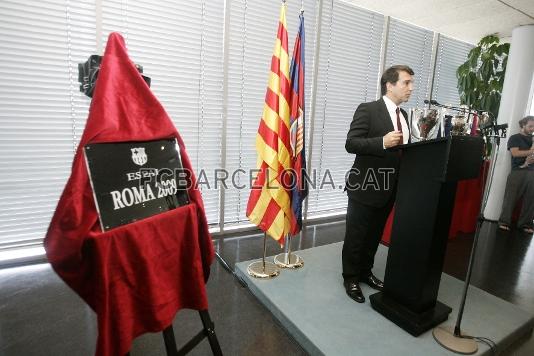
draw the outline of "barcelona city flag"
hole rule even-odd
[[[282,4],[280,13],[278,31],[271,62],[271,66],[263,113],[256,138],[256,147],[258,158],[257,168],[258,172],[252,188],[247,207],[247,215],[250,221],[273,238],[283,245],[285,237],[290,233],[291,228],[295,223],[295,219],[291,205],[290,185],[283,182],[290,180],[291,158],[290,133],[290,94],[288,40],[286,21],[286,5]]]
[[[305,97],[304,92],[305,57],[304,46],[305,42],[304,19],[303,12],[301,12],[299,29],[296,37],[291,65],[290,74],[291,89],[290,96],[290,129],[292,161],[292,171],[294,175],[291,187],[291,201],[293,213],[295,217],[294,223],[291,228],[291,234],[294,235],[301,231],[302,227],[302,211],[303,201],[308,194],[308,190],[307,183],[305,179],[306,172],[305,149],[304,134],[305,136],[305,116],[304,107]]]

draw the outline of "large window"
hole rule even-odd
[[[442,104],[457,106],[460,104],[460,100],[457,88],[457,83],[456,70],[460,65],[466,61],[468,53],[475,46],[441,35],[439,37],[436,65],[435,68],[432,98]]]
[[[223,38],[224,0],[186,1],[158,1],[151,4],[145,1],[131,1],[109,0],[102,2],[102,34],[104,43],[111,31],[121,31],[124,35],[130,57],[133,61],[142,65],[147,76],[151,77],[151,88],[173,121],[184,141],[186,149],[197,175],[201,174],[201,169],[205,172],[208,182],[213,182],[213,171],[221,165],[222,124]],[[209,224],[217,224],[219,217],[219,193],[213,187],[200,184]]]
[[[354,157],[345,151],[346,135],[358,104],[376,99],[384,18],[382,15],[355,7],[349,4],[333,1],[325,1],[322,15],[320,49],[317,55],[319,66],[317,81],[317,98],[314,110],[313,144],[311,148],[311,167],[317,174],[317,183],[325,183],[322,187],[318,184],[315,190],[310,191],[308,205],[308,215],[312,216],[345,211],[347,203],[347,198],[343,191],[346,172],[351,168]]]
[[[209,174],[220,165],[222,134],[222,34],[224,14],[224,1],[166,1],[148,2],[108,1],[1,1],[0,8],[1,45],[0,65],[3,76],[0,101],[2,109],[0,116],[0,206],[0,247],[15,243],[26,244],[42,241],[58,199],[69,175],[73,154],[84,128],[90,102],[78,89],[78,63],[86,61],[90,54],[101,54],[108,34],[112,31],[119,31],[125,37],[130,57],[137,63],[143,65],[145,73],[152,78],[152,89],[167,111],[184,139],[188,153],[197,172],[202,168]],[[202,189],[209,223],[218,224],[219,196],[216,190]]]
[[[70,171],[73,155],[85,126],[90,100],[78,90],[78,63],[86,61],[90,54],[101,54],[110,31],[120,31],[125,38],[131,59],[144,67],[144,73],[152,79],[152,89],[171,117],[183,138],[195,170],[209,185],[201,185],[208,221],[214,228],[249,223],[245,215],[249,194],[249,170],[256,168],[255,139],[263,109],[269,69],[278,24],[280,1],[230,0],[166,1],[90,0],[69,1],[61,0],[25,1],[5,0],[0,3],[0,71],[3,79],[0,88],[0,207],[0,248],[41,242]],[[458,104],[455,71],[472,46],[443,36],[439,40],[434,76],[431,60],[433,33],[394,19],[390,20],[386,42],[384,47],[384,16],[341,1],[289,1],[286,9],[290,57],[298,27],[301,2],[304,8],[306,35],[306,143],[310,170],[317,186],[310,191],[307,207],[308,217],[345,212],[347,200],[343,188],[346,171],[351,167],[354,156],[345,152],[344,145],[348,128],[358,104],[376,99],[381,65],[407,64],[414,68],[416,75],[415,92],[406,107],[422,106],[433,84],[433,98],[443,103]],[[214,187],[214,172],[222,167],[229,172],[228,189],[221,192]]]
[[[43,239],[58,198],[69,175],[73,154],[87,115],[88,100],[79,95],[77,80],[77,64],[72,59],[85,57],[94,52],[95,41],[94,6],[91,2],[76,2],[75,6],[65,7],[65,1],[4,1],[0,2],[0,69],[2,80],[0,87],[0,205],[0,247],[17,243],[39,242]]]
[[[430,95],[430,82],[432,66],[431,60],[432,54],[433,36],[433,32],[416,26],[411,25],[396,19],[390,19],[386,56],[386,68],[395,65],[401,64],[410,66],[415,71],[414,80],[414,90],[409,101],[401,106],[405,108],[409,108],[424,107],[424,99],[429,99]]]

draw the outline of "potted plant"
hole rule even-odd
[[[508,43],[501,43],[498,37],[494,34],[483,37],[479,42],[469,53],[466,62],[459,66],[457,70],[458,87],[461,103],[475,109],[489,112],[493,118],[497,117],[499,109],[510,44]]]

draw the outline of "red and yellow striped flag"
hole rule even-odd
[[[283,245],[285,239],[295,218],[291,206],[291,200],[287,183],[283,186],[282,181],[290,179],[289,169],[291,169],[290,146],[290,109],[289,104],[290,92],[289,71],[288,38],[286,23],[286,5],[282,4],[279,21],[278,31],[271,62],[271,68],[263,112],[256,139],[256,148],[258,156],[258,172],[248,201],[247,214],[249,220],[273,238]]]

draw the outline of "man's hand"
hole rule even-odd
[[[403,143],[403,134],[399,131],[392,131],[388,133],[383,137],[383,144],[386,149]]]
[[[527,165],[527,166],[534,163],[534,156],[532,155],[528,155],[530,156],[527,156],[525,161],[525,165]]]

